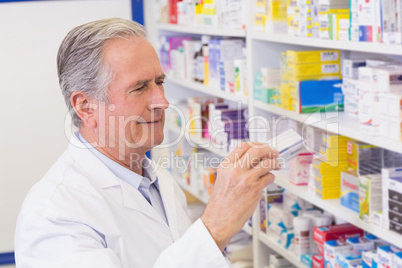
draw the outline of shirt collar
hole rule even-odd
[[[159,186],[158,179],[152,171],[152,161],[145,156],[144,160],[142,164],[143,168],[143,176],[136,173],[114,161],[100,152],[96,149],[82,136],[80,132],[74,133],[79,140],[97,157],[108,167],[115,176],[119,178],[128,183],[137,189],[138,189],[144,179],[149,180],[151,184],[155,184],[155,185],[159,191]]]

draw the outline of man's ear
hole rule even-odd
[[[76,113],[80,118],[85,126],[89,127],[90,128],[96,128],[98,123],[97,120],[97,110],[98,106],[97,101],[94,100],[88,97],[85,93],[77,91],[75,91],[71,94],[70,101]]]

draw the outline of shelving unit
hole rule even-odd
[[[378,146],[402,154],[402,143],[385,138],[368,136],[359,131],[358,118],[342,113],[332,112],[328,113],[300,114],[254,100],[252,90],[254,73],[262,67],[279,67],[279,52],[289,49],[307,50],[312,49],[338,49],[348,53],[366,53],[377,54],[383,57],[388,56],[397,57],[402,56],[402,46],[362,42],[353,42],[328,40],[290,36],[285,34],[271,34],[242,30],[224,29],[163,24],[158,23],[147,27],[154,30],[153,35],[159,32],[168,33],[176,33],[192,35],[207,35],[240,38],[245,38],[247,46],[247,67],[249,96],[241,96],[219,90],[219,88],[211,88],[197,82],[167,78],[169,82],[186,88],[230,101],[237,102],[248,106],[249,116],[259,115],[268,112],[288,118],[319,129],[340,134],[360,141]],[[402,247],[402,235],[360,220],[358,214],[341,206],[339,199],[323,200],[308,191],[306,186],[295,186],[288,181],[288,171],[275,172],[276,178],[276,183],[292,193],[329,212],[385,240]],[[285,257],[296,267],[305,267],[293,253],[286,250],[279,245],[265,234],[259,231],[258,210],[254,214],[252,229],[247,224],[244,228],[245,232],[253,233],[254,268],[261,268],[268,264],[266,254],[263,254],[266,246]],[[192,142],[197,146],[204,148],[220,156],[227,156],[226,152],[206,145],[211,143],[207,140],[191,137]],[[247,17],[246,29],[252,29],[253,21],[251,14],[252,7],[245,10]],[[191,188],[186,184],[181,183],[181,187],[191,193]]]
[[[277,253],[281,255],[285,258],[295,266],[299,268],[306,268],[306,267],[294,253],[282,247],[275,241],[266,234],[260,231],[258,233],[258,239],[264,244],[275,251]]]
[[[192,90],[208,94],[209,95],[225,99],[231,101],[235,102],[239,102],[245,105],[248,105],[248,98],[247,96],[239,95],[232,93],[220,90],[219,88],[214,88],[207,86],[206,86],[201,83],[193,81],[184,80],[180,80],[172,78],[168,78],[168,81],[175,84],[185,87]]]
[[[225,157],[229,154],[227,152],[219,148],[213,146],[213,145],[209,139],[203,138],[198,138],[192,135],[183,132],[184,134],[183,138],[187,139],[188,142],[195,147],[205,149],[219,156]],[[166,126],[168,131],[171,131],[179,135],[181,134],[180,128],[179,130],[178,127],[174,127]]]
[[[402,245],[402,235],[396,233],[385,229],[370,223],[368,223],[360,219],[358,213],[355,212],[345,207],[341,206],[340,199],[334,199],[324,200],[318,197],[314,194],[308,191],[307,186],[299,186],[291,184],[288,179],[289,175],[287,171],[274,171],[275,177],[276,175],[275,183],[290,192],[309,202],[318,207],[324,210],[329,212],[337,217],[341,218],[364,230],[377,236],[378,237],[391,242],[396,245]]]
[[[246,31],[241,29],[226,29],[211,27],[188,26],[182,25],[175,25],[163,23],[158,23],[156,27],[158,31],[166,31],[178,33],[194,34],[201,35],[223,36],[234,37],[243,37],[243,39],[246,35]]]
[[[315,113],[313,114],[300,114],[272,105],[267,104],[256,100],[254,103],[255,107],[260,109],[266,111],[303,123],[307,126],[310,125],[317,128],[349,137],[363,142],[372,144],[395,152],[402,153],[402,143],[381,137],[374,137],[362,134],[359,130],[359,125],[358,118],[346,114],[342,112]]]
[[[251,33],[251,38],[255,40],[263,41],[302,46],[318,48],[334,49],[352,51],[380,54],[397,55],[402,55],[402,46],[394,45],[388,45],[380,43],[360,42],[343,41],[335,40],[329,40],[314,38],[306,38],[302,37],[290,36],[286,34],[270,34],[258,32]]]

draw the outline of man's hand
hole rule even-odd
[[[236,148],[228,157],[223,160],[218,169],[214,190],[209,202],[201,219],[222,252],[236,232],[240,231],[251,216],[256,208],[261,197],[263,189],[274,181],[274,175],[269,171],[281,169],[277,158],[279,153],[266,144],[258,143],[243,143],[240,147]]]

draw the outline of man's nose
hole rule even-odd
[[[169,107],[169,103],[167,99],[165,97],[163,88],[161,88],[157,86],[155,86],[152,91],[152,99],[150,103],[150,109],[160,109],[164,110],[168,108]]]

